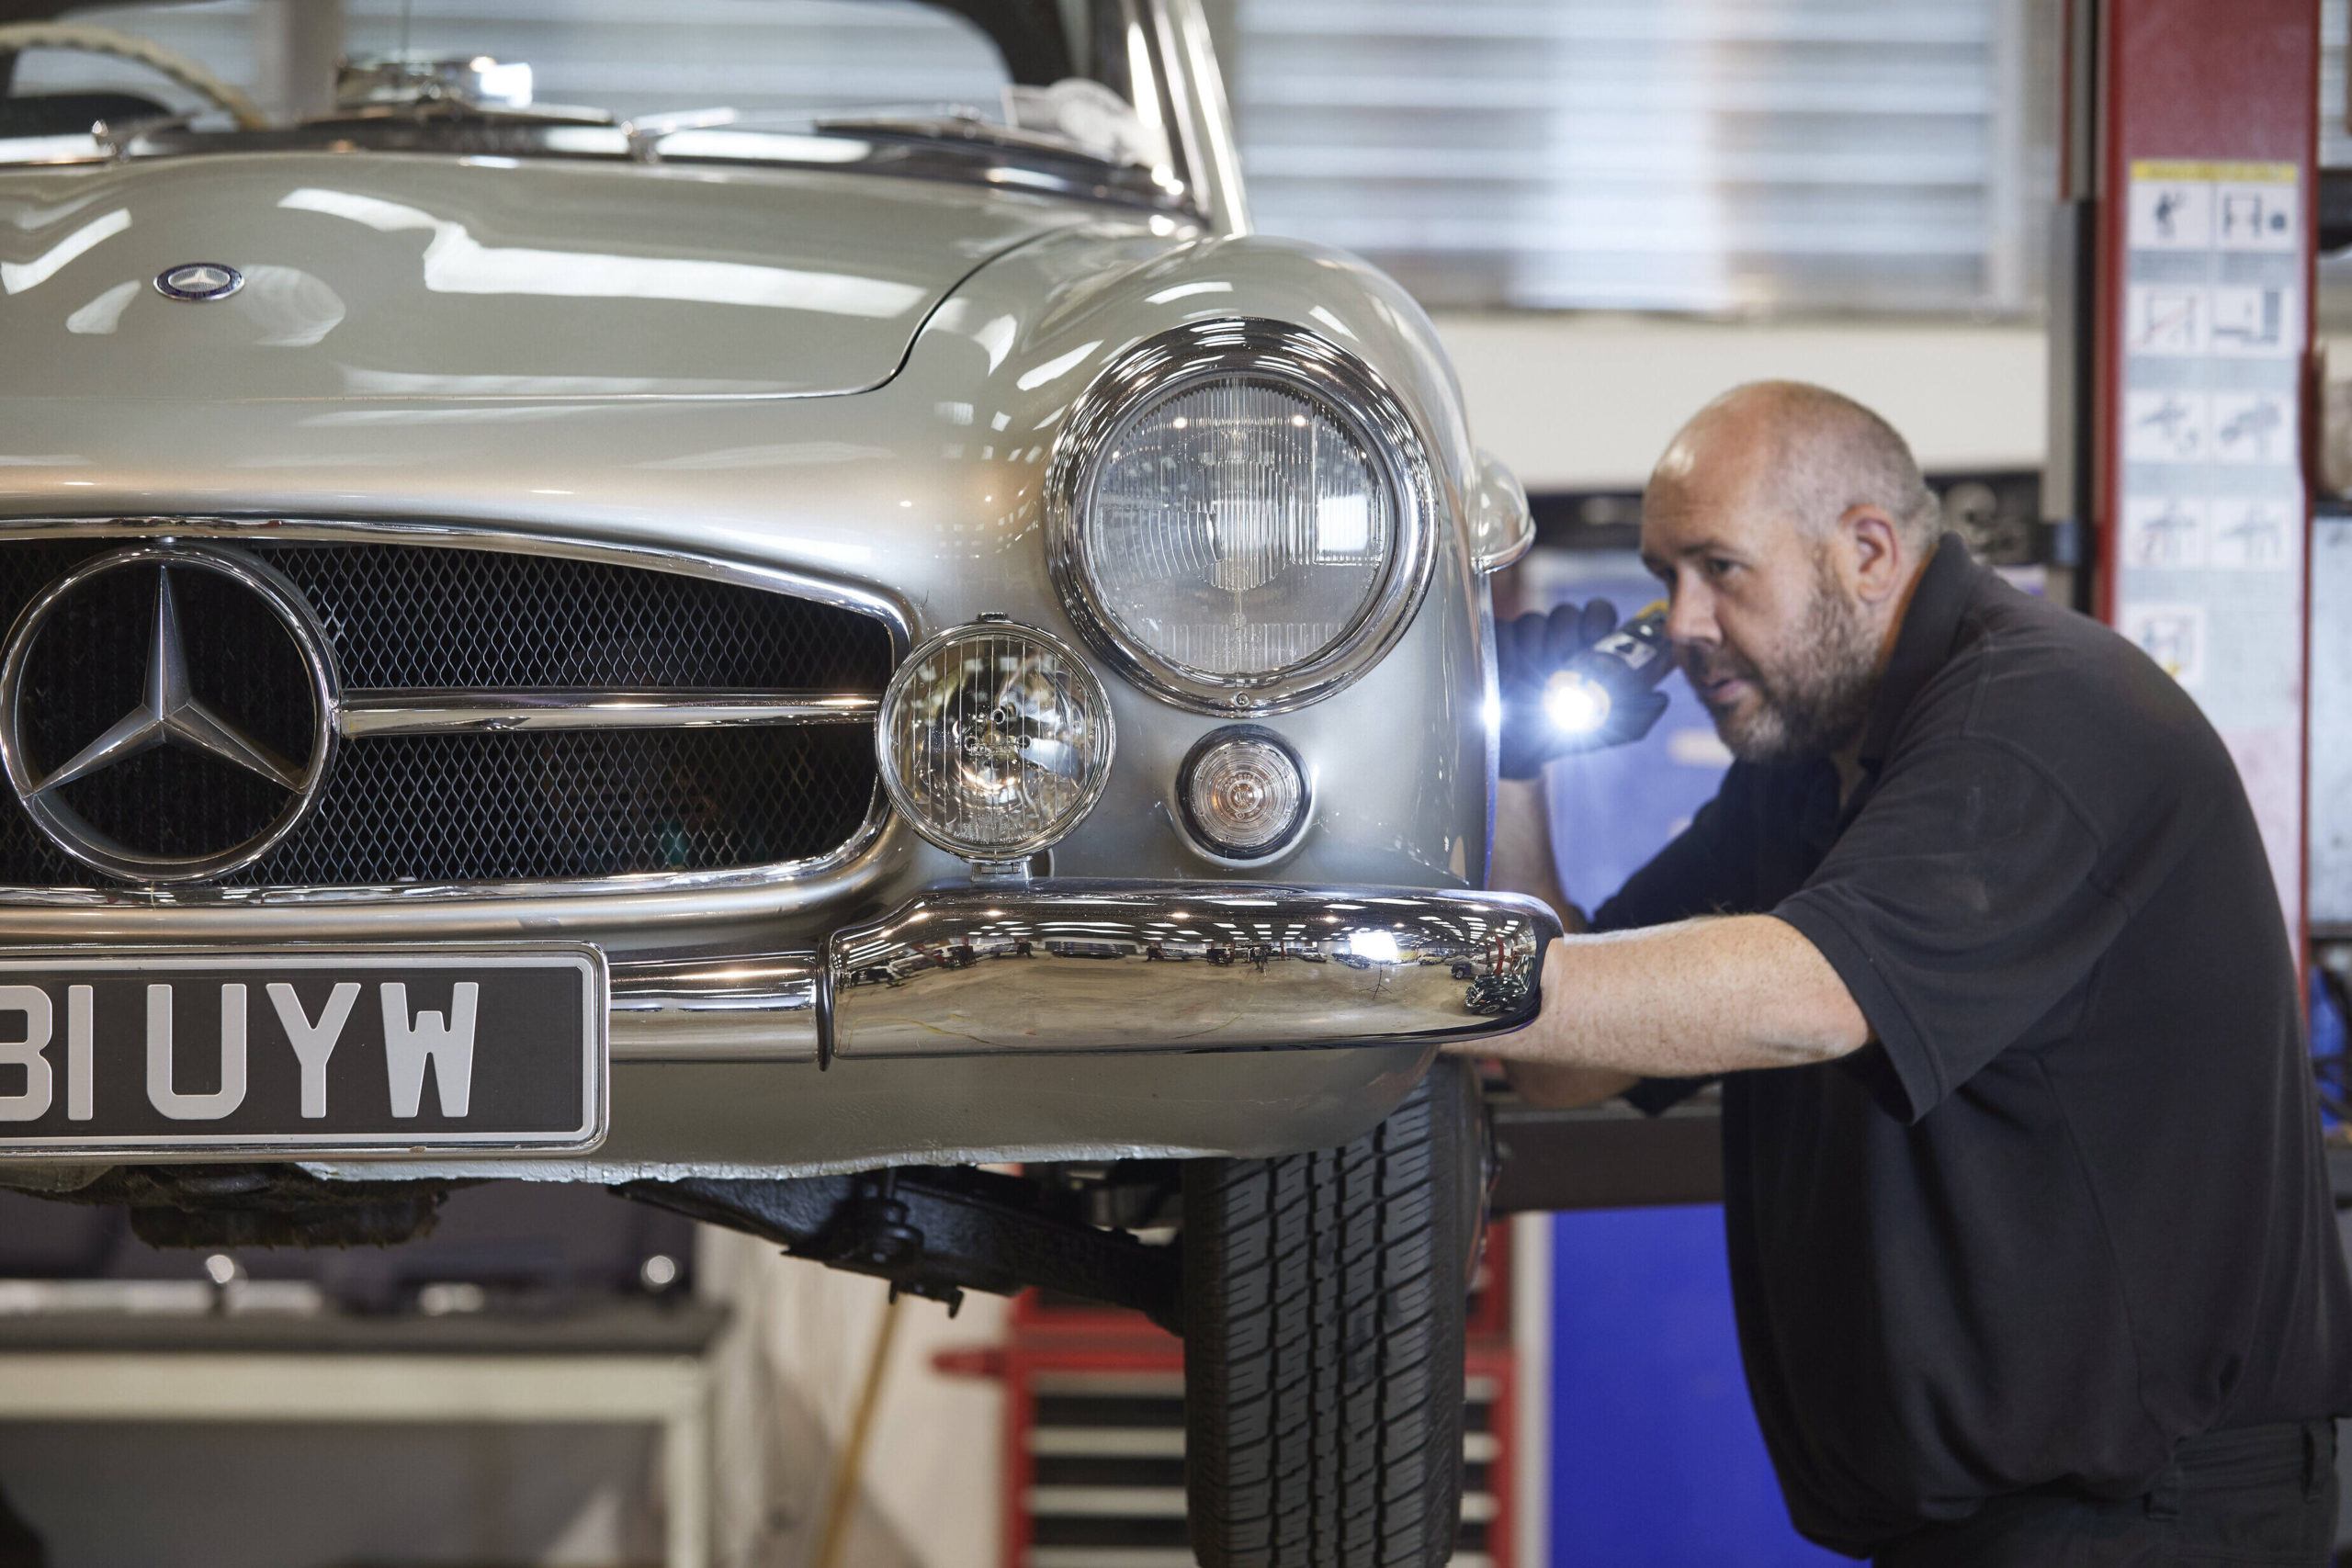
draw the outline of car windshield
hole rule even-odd
[[[1184,195],[1151,37],[1133,0],[199,0],[194,4],[51,7],[28,7],[59,15],[0,28],[0,164],[185,153],[260,145],[860,166],[943,178],[978,177],[1169,205]]]

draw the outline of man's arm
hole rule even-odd
[[[1480,1044],[1480,1053],[1519,1062],[1641,1077],[1685,1077],[1831,1061],[1871,1043],[1871,1028],[1839,976],[1819,950],[1793,927],[1769,915],[1702,919],[1624,932],[1569,937],[1553,944],[1543,964],[1543,1011],[1527,1031]]]
[[[1611,1098],[1645,1077],[1691,1077],[1836,1059],[1870,1043],[1870,1026],[1835,970],[1810,942],[1788,924],[1761,915],[1690,920],[1620,933],[1571,936],[1552,945],[1544,958],[1542,1014],[1526,1031],[1476,1045],[1474,1054],[1504,1057],[1515,1087],[1540,1104],[1577,1105]],[[1546,801],[1540,781],[1503,781],[1498,788],[1494,886],[1543,898],[1559,911],[1568,931],[1582,933],[1587,925],[1556,882]]]
[[[1555,908],[1567,932],[1582,933],[1589,923],[1558,882],[1544,785],[1540,776],[1532,780],[1498,780],[1490,882],[1496,889],[1535,897]],[[1540,1105],[1561,1107],[1593,1104],[1620,1095],[1639,1081],[1636,1075],[1564,1063],[1513,1059],[1503,1052],[1512,1087]],[[1497,1055],[1484,1043],[1476,1055]],[[1547,953],[1545,994],[1549,996],[1549,956]],[[1504,1042],[1506,1046],[1518,1043],[1522,1037],[1514,1035]]]

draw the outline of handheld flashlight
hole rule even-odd
[[[1620,703],[1653,690],[1672,666],[1664,633],[1668,606],[1662,600],[1652,604],[1595,644],[1575,655],[1545,681],[1542,701],[1548,721],[1564,735],[1589,736],[1602,729]]]

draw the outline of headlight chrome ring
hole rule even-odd
[[[1148,339],[1120,355],[1084,393],[1057,440],[1046,490],[1048,557],[1054,579],[1074,623],[1108,662],[1155,696],[1193,712],[1236,717],[1290,711],[1329,696],[1360,677],[1402,637],[1429,586],[1434,556],[1437,515],[1430,469],[1420,437],[1397,398],[1369,367],[1326,339],[1282,321],[1240,318],[1190,323]],[[1093,553],[1102,548],[1087,510],[1117,433],[1191,391],[1238,378],[1294,396],[1337,423],[1375,468],[1392,513],[1393,537],[1377,581],[1338,635],[1306,657],[1263,670],[1220,672],[1183,663],[1146,643],[1107,603]]]

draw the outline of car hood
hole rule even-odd
[[[820,396],[865,390],[889,380],[938,302],[985,261],[1084,214],[1048,200],[912,180],[826,172],[729,171],[347,153],[280,153],[183,158],[103,167],[0,170],[0,364],[38,367],[47,396],[239,400]],[[234,295],[199,304],[166,298],[157,277],[191,262],[227,265],[243,279]]]

